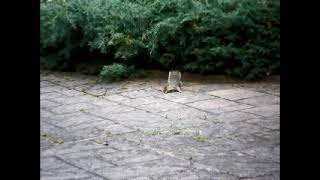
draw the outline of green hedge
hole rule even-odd
[[[84,62],[89,61],[93,54],[104,58],[105,64],[120,63],[130,65],[141,66],[145,68],[155,65],[159,68],[168,69],[179,69],[183,71],[206,73],[226,74],[249,79],[253,79],[272,74],[279,73],[280,63],[280,9],[279,0],[140,0],[66,0],[41,3],[40,36],[41,52],[42,56],[54,54],[64,59],[65,63],[71,66],[78,63],[78,61]]]

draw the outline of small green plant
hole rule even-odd
[[[99,139],[95,139],[91,140],[91,141],[97,144],[102,144],[106,141]]]
[[[201,134],[198,134],[196,138],[197,141],[205,143],[209,143],[209,139],[205,136]]]
[[[64,142],[64,140],[60,138],[54,137],[51,135],[45,133],[41,135],[41,136],[47,140],[49,142],[53,144],[63,144]]]
[[[192,161],[193,160],[193,156],[192,155],[188,155],[187,160]]]
[[[156,135],[161,135],[162,134],[162,130],[159,128],[155,129],[151,132],[151,135],[155,136]]]
[[[111,81],[117,81],[122,80],[127,78],[132,74],[134,73],[134,67],[132,66],[129,67],[125,65],[116,63],[114,63],[111,65],[103,66],[102,71],[101,69],[100,75],[102,79],[102,80]]]
[[[175,128],[173,134],[176,135],[181,135],[185,132],[182,131],[185,129],[179,128]]]
[[[64,143],[63,139],[54,139],[52,142],[56,144],[63,144]]]

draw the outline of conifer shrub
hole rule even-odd
[[[142,65],[146,68],[158,63],[162,69],[178,69],[185,71],[205,73],[226,74],[242,78],[253,79],[279,73],[280,65],[280,0],[72,0],[58,1],[41,3],[40,30],[40,38],[41,52],[45,54],[54,54],[67,63],[57,65],[69,66],[80,63],[79,58],[83,56],[83,52],[90,54],[94,52],[106,57],[105,64],[120,63],[129,67],[133,66]],[[81,61],[81,69],[86,69],[85,62]],[[120,66],[113,66],[117,69],[121,72]],[[43,58],[42,62],[47,61]]]
[[[103,67],[100,73],[100,76],[102,80],[111,81],[117,81],[125,79],[129,77],[130,77],[130,75],[134,73],[134,67],[132,66],[129,67],[125,65],[116,63],[111,64],[113,65],[109,65],[103,66]]]

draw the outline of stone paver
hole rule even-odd
[[[237,110],[246,109],[253,107],[253,106],[238,103],[233,101],[217,98],[216,99],[212,99],[194,102],[195,103],[189,103],[188,105],[199,109],[207,112],[216,113],[216,114],[225,112]]]
[[[279,105],[268,105],[264,106],[261,106],[249,109],[243,110],[241,111],[248,112],[259,115],[268,117],[270,116],[279,115],[280,113],[280,109]]]
[[[262,93],[258,93],[260,92],[253,91],[242,89],[238,89],[234,88],[236,89],[221,90],[213,91],[207,93],[214,96],[217,96],[226,99],[233,100],[237,100],[246,98],[253,97],[261,95],[265,95]]]
[[[165,94],[161,92],[162,86],[166,83],[166,79],[144,79],[119,82],[110,84],[98,83],[96,77],[69,73],[42,71],[40,75],[40,106],[41,128],[40,132],[41,156],[41,180],[72,179],[115,180],[129,179],[136,180],[147,180],[151,179],[172,180],[178,179],[193,180],[227,180],[250,179],[280,180],[280,83],[263,82],[255,83],[223,83],[184,81],[183,92]]]
[[[280,104],[280,97],[272,95],[267,95],[263,96],[255,97],[244,99],[237,102],[239,102],[251,105],[258,106],[263,106],[267,105]]]

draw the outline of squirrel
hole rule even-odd
[[[183,83],[181,81],[181,72],[177,71],[169,71],[168,82],[165,87],[164,86],[163,92],[166,93],[177,91],[181,93],[182,92],[181,89]]]

